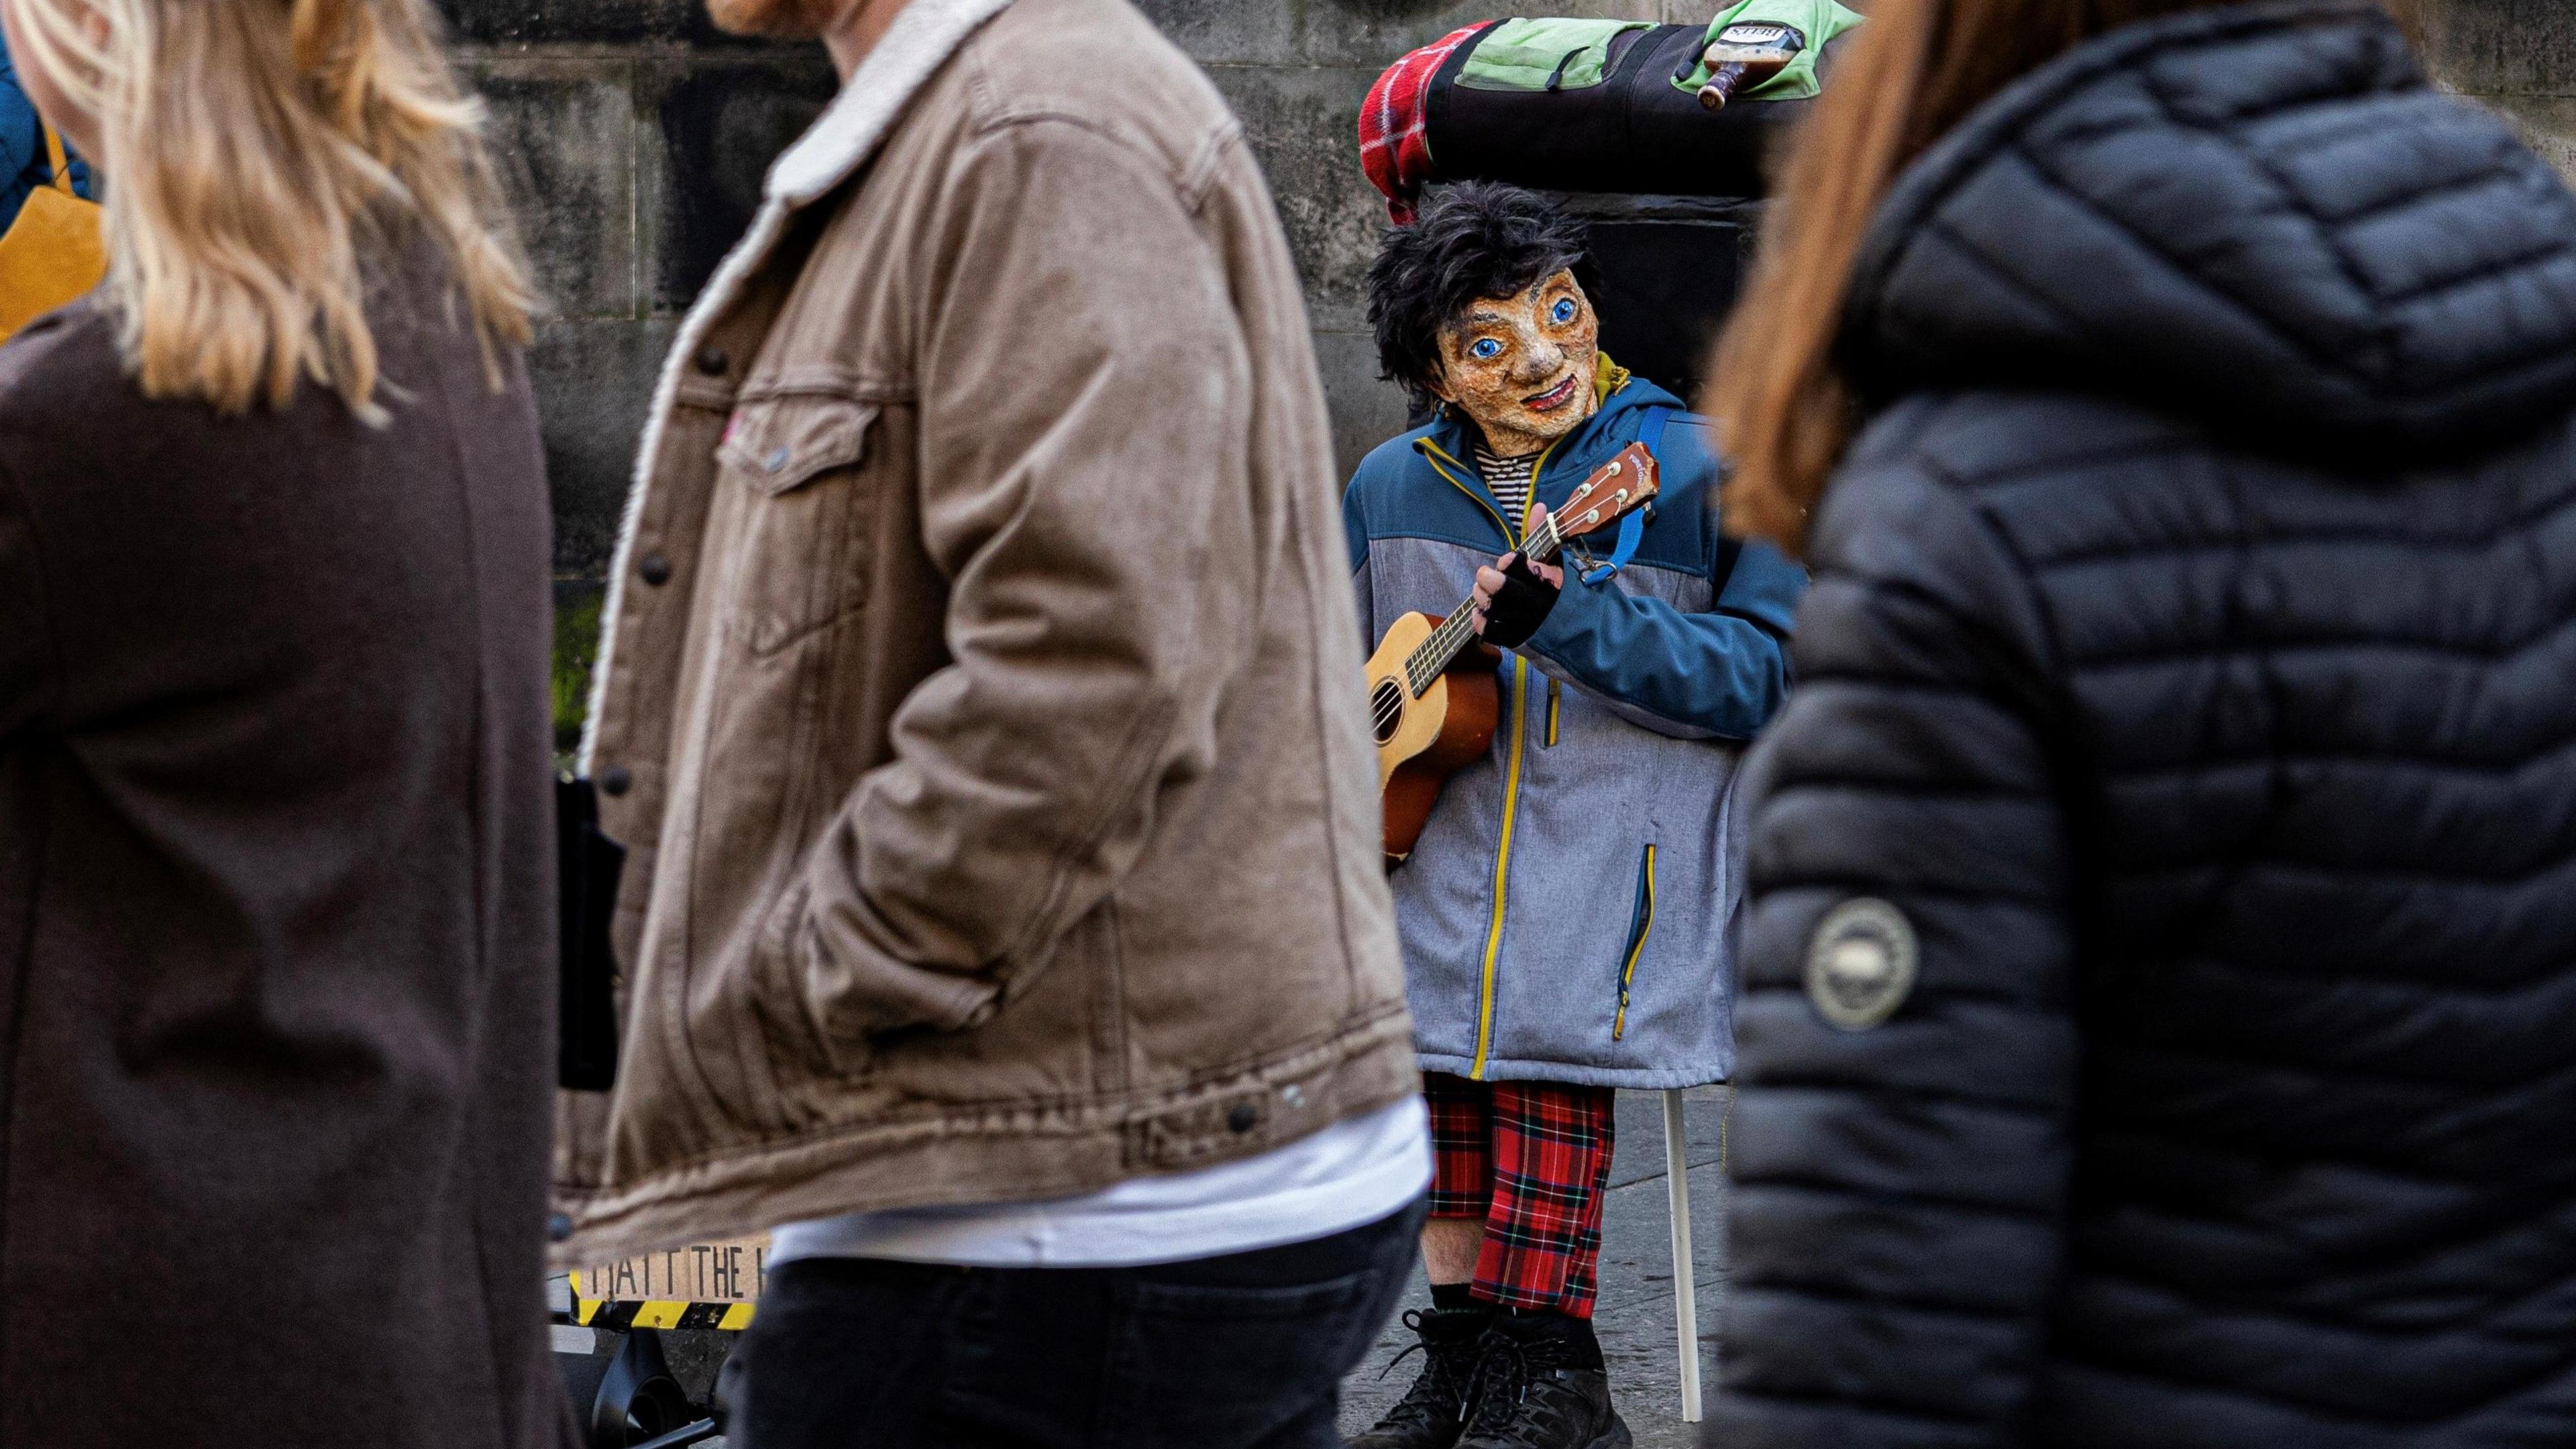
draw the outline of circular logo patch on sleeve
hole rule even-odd
[[[1902,1006],[1916,980],[1919,944],[1911,923],[1896,906],[1875,898],[1857,898],[1840,903],[1820,920],[1810,940],[1805,977],[1807,995],[1828,1024],[1845,1031],[1864,1031],[1884,1023]]]

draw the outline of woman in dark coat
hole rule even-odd
[[[28,327],[0,355],[0,1237],[0,1444],[15,1446],[525,1449],[562,1432],[541,1302],[553,1015],[546,492],[524,373],[528,291],[499,231],[487,170],[416,0],[0,0],[18,70],[46,114],[111,172],[112,271],[97,295]]]
[[[1730,1448],[2037,1445],[2143,1449],[2576,1444],[2576,198],[2493,117],[2432,91],[2391,18],[2358,0],[2218,6],[2184,0],[1882,0],[1796,160],[1769,260],[1725,351],[1714,411],[1743,470],[1730,498],[1739,525],[1803,546],[1815,570],[1793,650],[1800,687],[1756,754],[1723,1394],[1709,1441]]]

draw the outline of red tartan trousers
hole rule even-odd
[[[1481,1218],[1485,1228],[1471,1291],[1479,1299],[1517,1308],[1552,1310],[1588,1320],[1594,1308],[1604,1204],[1615,1136],[1614,1089],[1543,1082],[1481,1082],[1432,1072],[1424,1077],[1436,1163],[1429,1213],[1436,1218]]]

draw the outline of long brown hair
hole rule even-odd
[[[1904,167],[2008,84],[2085,41],[2133,21],[2236,3],[2240,0],[1878,0],[1796,138],[1744,298],[1718,343],[1702,408],[1714,419],[1735,469],[1724,503],[1730,532],[1777,542],[1793,554],[1803,551],[1808,516],[1852,437],[1853,400],[1832,354],[1858,252],[1879,205]],[[2405,22],[2411,0],[2392,0],[2389,7]]]
[[[121,346],[146,396],[201,398],[227,414],[288,403],[303,379],[335,391],[361,416],[378,417],[379,354],[367,311],[366,258],[402,230],[425,235],[444,252],[498,386],[500,349],[527,345],[536,297],[484,144],[482,106],[460,88],[436,40],[437,17],[428,0],[5,0],[31,48],[20,64],[39,66],[98,125],[110,267],[100,295],[119,318]]]

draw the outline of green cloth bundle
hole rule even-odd
[[[1653,29],[1651,22],[1562,18],[1505,19],[1476,41],[1455,83],[1480,90],[1553,91],[1587,88],[1601,83],[1607,75],[1613,40],[1623,33]]]

